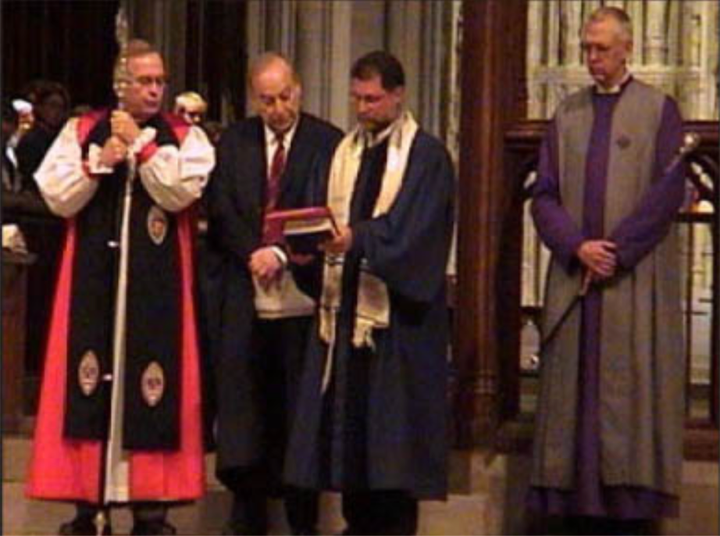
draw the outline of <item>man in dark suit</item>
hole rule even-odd
[[[288,427],[292,421],[294,402],[308,331],[316,303],[298,289],[289,267],[301,258],[293,255],[263,222],[266,214],[273,210],[306,206],[312,197],[310,179],[325,170],[343,133],[332,125],[300,112],[301,83],[289,61],[272,52],[260,56],[250,68],[248,82],[252,103],[258,115],[231,126],[220,139],[217,165],[212,177],[208,200],[208,250],[205,283],[207,325],[210,333],[208,346],[214,368],[217,403],[217,477],[235,494],[227,534],[263,534],[267,532],[266,496],[282,489],[288,522],[293,533],[313,533],[317,522],[317,493],[282,488],[280,479]]]

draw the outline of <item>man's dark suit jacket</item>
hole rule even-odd
[[[262,460],[263,453],[261,412],[257,408],[260,399],[256,382],[252,381],[250,371],[254,357],[250,345],[255,318],[254,289],[248,265],[251,253],[261,246],[262,222],[266,203],[267,163],[264,124],[258,116],[231,125],[223,135],[218,146],[216,167],[211,177],[207,195],[208,220],[207,251],[204,261],[202,288],[206,349],[214,370],[216,391],[213,395],[224,403],[218,405],[218,418],[224,422],[216,438],[218,455],[217,472],[222,481],[225,473],[252,466]],[[277,209],[297,208],[311,205],[318,195],[314,190],[325,176],[335,148],[342,137],[342,132],[330,124],[307,114],[301,114],[290,148],[281,180]]]

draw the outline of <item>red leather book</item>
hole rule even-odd
[[[324,241],[330,239],[338,229],[330,207],[308,207],[307,208],[280,210],[272,211],[266,215],[266,224],[276,232],[281,231],[292,253],[318,253],[318,245]]]

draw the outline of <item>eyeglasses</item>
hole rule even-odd
[[[585,43],[581,43],[581,49],[584,55],[589,55],[593,53],[598,56],[606,56],[610,54],[615,48],[607,45],[602,45]]]
[[[141,77],[135,77],[131,80],[135,83],[143,87],[148,87],[154,84],[160,87],[164,87],[168,82],[167,78],[164,77],[139,76]]]

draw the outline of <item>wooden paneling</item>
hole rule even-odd
[[[513,187],[512,183],[505,180],[504,137],[506,130],[516,121],[525,116],[525,53],[509,53],[525,50],[527,2],[520,0],[478,2],[467,0],[463,2],[463,46],[461,66],[462,108],[459,177],[458,284],[454,340],[454,362],[457,372],[454,397],[455,439],[458,446],[470,446],[491,441],[497,425],[501,404],[500,377],[504,368],[516,366],[506,359],[503,348],[518,344],[520,318],[504,305],[519,298],[515,277],[505,276],[500,248]]]

